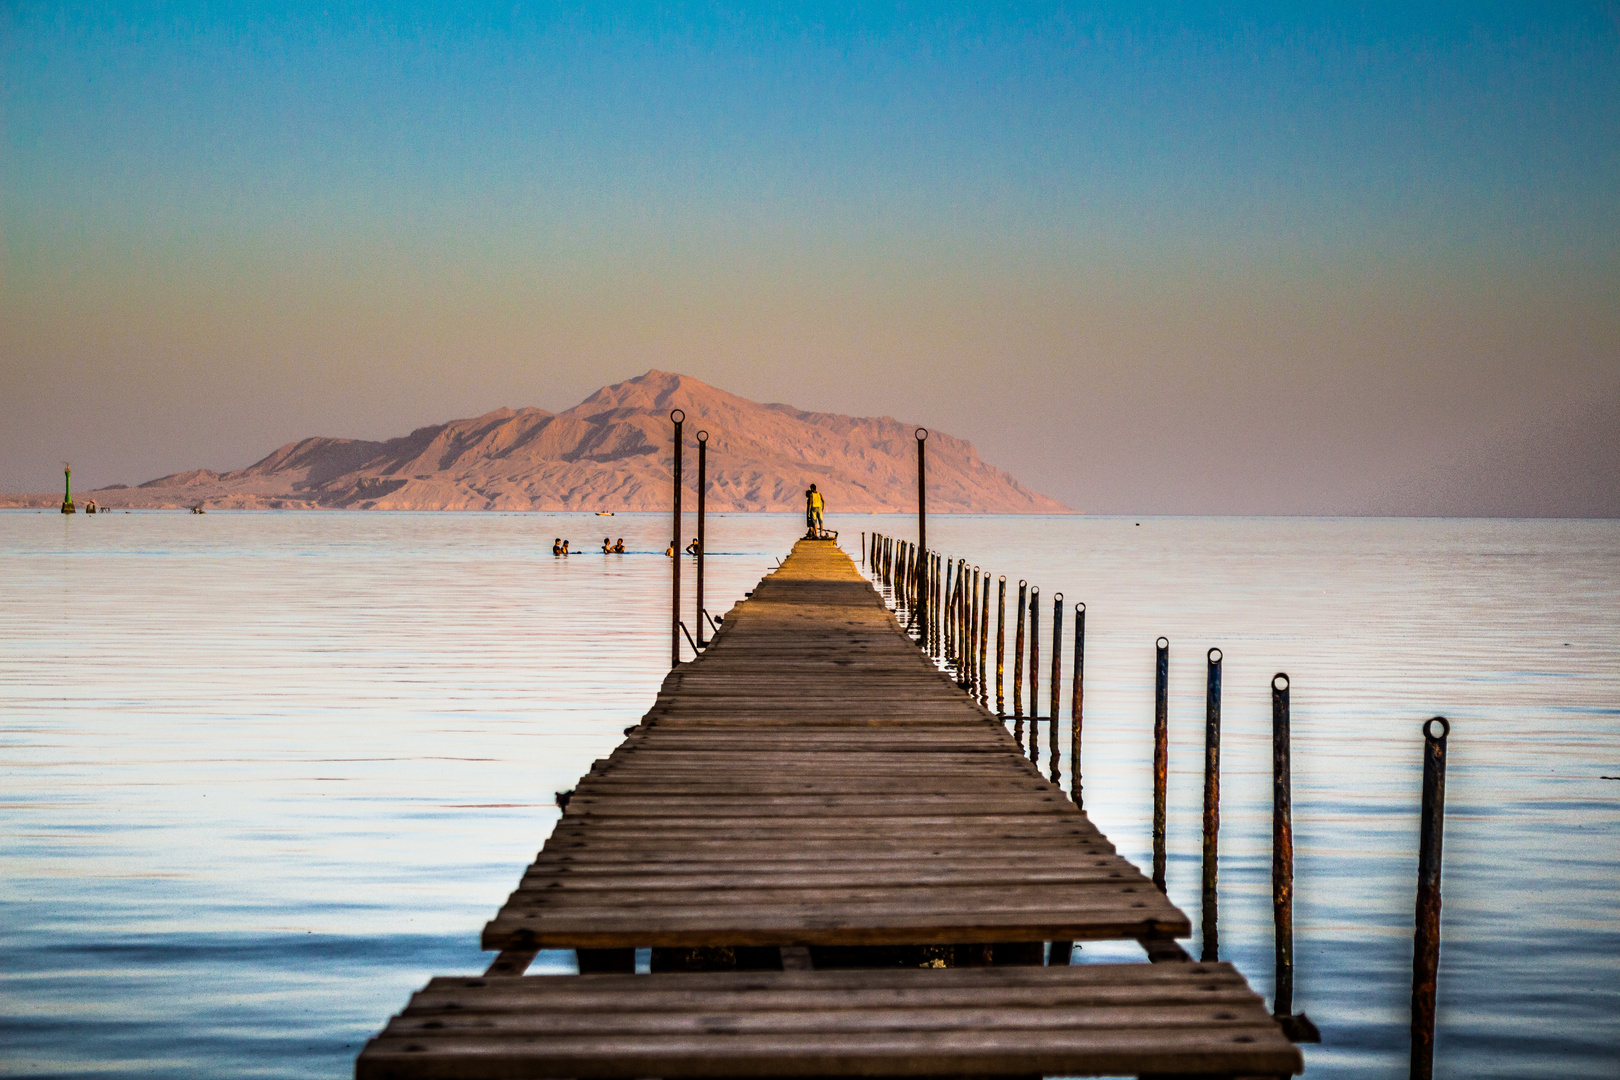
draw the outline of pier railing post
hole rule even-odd
[[[997,627],[995,671],[996,695],[996,712],[998,716],[1004,715],[1005,618],[1006,595],[1007,591],[1005,575],[998,575],[998,602],[996,623]]]
[[[1156,640],[1153,781],[1153,882],[1162,893],[1167,893],[1166,870],[1166,823],[1168,743],[1167,704],[1168,661],[1169,640],[1161,636]]]
[[[980,604],[981,580],[983,576],[978,566],[973,566],[972,571],[971,598],[967,606],[968,624],[968,648],[966,668],[967,672],[967,684],[973,692],[978,688],[977,656],[978,652],[978,617]]]
[[[699,430],[696,436],[698,447],[697,520],[697,560],[695,578],[695,610],[694,625],[696,629],[696,644],[700,649],[706,645],[703,628],[704,616],[704,585],[706,546],[706,450],[709,433],[705,430]]]
[[[1029,598],[1030,634],[1030,706],[1029,759],[1038,766],[1040,758],[1038,738],[1040,697],[1039,692],[1040,643],[1039,620],[1039,589],[1031,586]]]
[[[1286,673],[1277,673],[1272,680],[1273,806],[1272,883],[1274,917],[1274,1015],[1283,1016],[1292,1014],[1293,976],[1292,909],[1293,847],[1291,816],[1290,684]]]
[[[1086,604],[1078,601],[1075,605],[1075,637],[1071,700],[1071,796],[1077,807],[1083,808],[1082,771],[1083,690],[1084,668],[1084,648]]]
[[[928,550],[926,531],[927,518],[926,511],[926,468],[925,445],[928,434],[927,428],[919,427],[914,432],[917,444],[918,521],[918,530],[917,551],[925,555]],[[927,611],[927,602],[920,588],[917,594],[922,607],[919,625],[926,625]]]
[[[1442,846],[1444,814],[1446,753],[1450,722],[1438,715],[1423,724],[1425,742],[1423,764],[1420,845],[1414,944],[1411,1008],[1411,1052],[1410,1075],[1414,1080],[1431,1080],[1433,1069],[1435,1017],[1440,936]],[[1439,735],[1433,731],[1438,723]]]
[[[1015,719],[1014,733],[1021,745],[1023,724],[1022,693],[1024,673],[1025,638],[1025,609],[1027,597],[1027,581],[1021,578],[1018,584],[1013,679],[1013,712]]]
[[[1205,768],[1204,786],[1201,913],[1202,917],[1202,961],[1213,962],[1219,960],[1218,917],[1218,862],[1221,697],[1221,650],[1213,647],[1208,653],[1206,693]]]
[[[672,667],[680,663],[681,620],[678,616],[681,603],[681,565],[679,537],[682,532],[682,473],[683,451],[682,428],[685,416],[683,410],[675,409],[669,414],[673,424],[673,501],[672,546],[672,618],[671,659]]]
[[[1063,612],[1063,593],[1059,592],[1054,595],[1049,715],[1049,735],[1050,779],[1055,784],[1061,784],[1061,767],[1059,722],[1061,687],[1062,626]]]
[[[1279,672],[1272,679],[1273,777],[1273,843],[1272,875],[1274,918],[1274,1016],[1293,1042],[1320,1042],[1320,1033],[1304,1012],[1293,1014],[1294,965],[1293,954],[1293,839],[1291,819],[1291,735],[1290,680],[1286,673]]]
[[[990,654],[990,573],[985,571],[985,601],[978,609],[978,703],[987,706],[990,702],[990,674],[986,663]]]

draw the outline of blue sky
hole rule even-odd
[[[107,480],[137,481],[174,467],[239,465],[306,433],[381,435],[506,404],[564,408],[598,385],[664,366],[749,396],[838,411],[903,415],[972,437],[994,461],[1076,505],[1174,509],[1208,487],[1211,460],[1242,467],[1243,479],[1347,499],[1417,457],[1472,454],[1481,428],[1534,424],[1608,399],[1620,384],[1620,9],[1613,5],[1292,6],[865,5],[320,6],[313,5],[13,6],[4,25],[2,368],[8,434],[0,435],[0,489],[38,488],[33,474],[73,456]],[[1300,429],[1269,455],[1246,432],[1258,388],[1279,388]],[[95,437],[62,440],[28,418],[66,398],[108,412]],[[1061,463],[1102,454],[1111,474],[1078,478]],[[1284,498],[1277,509],[1332,508]]]

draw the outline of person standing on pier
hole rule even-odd
[[[806,493],[807,505],[807,524],[810,535],[818,538],[823,528],[825,500],[823,495],[817,489],[816,485],[812,484]]]

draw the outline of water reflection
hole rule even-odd
[[[669,665],[667,521],[662,515],[619,515],[629,554],[549,556],[552,536],[592,537],[595,519],[573,515],[242,514],[0,515],[0,712],[6,796],[0,807],[0,1004],[5,1072],[58,1075],[114,1068],[132,1075],[347,1075],[355,1047],[431,973],[481,969],[477,937],[557,818],[552,800],[643,715]],[[935,517],[930,544],[1007,581],[1012,722],[1052,706],[1050,610],[1042,621],[1047,699],[1022,684],[1034,652],[1014,582],[1087,603],[1083,765],[1087,813],[1188,912],[1200,909],[1202,754],[1209,646],[1222,648],[1221,952],[1271,996],[1271,675],[1292,675],[1296,893],[1296,1000],[1323,1029],[1325,1044],[1306,1050],[1312,1076],[1385,1076],[1405,1066],[1421,760],[1415,723],[1437,712],[1452,717],[1437,1070],[1441,1076],[1610,1076],[1620,1028],[1620,783],[1620,710],[1620,528],[1609,522],[1244,521]],[[754,584],[803,528],[795,515],[709,517],[706,586],[716,613]],[[1155,769],[1156,638],[1178,643],[1164,658],[1164,754]],[[861,531],[905,532],[906,519],[837,520],[847,550],[859,554]],[[1073,702],[1034,734],[1059,765]],[[1138,946],[1085,943],[1077,960],[1141,959]],[[1155,856],[1155,774],[1163,776],[1163,853]],[[565,970],[565,957],[544,953],[534,970]],[[982,594],[977,638],[989,639]]]

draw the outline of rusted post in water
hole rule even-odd
[[[930,629],[933,639],[932,655],[938,658],[943,658],[943,582],[942,557],[937,553],[930,556]]]
[[[996,673],[996,712],[998,716],[1004,715],[1004,692],[1005,626],[1006,576],[1001,574],[998,578],[997,641],[995,669]]]
[[[1061,681],[1063,594],[1059,592],[1054,595],[1053,636],[1050,688],[1049,731],[1050,779],[1055,784],[1060,784],[1061,774],[1059,743],[1059,724]]]
[[[672,667],[679,664],[681,625],[679,610],[681,599],[681,565],[679,537],[682,531],[682,474],[683,452],[682,427],[684,420],[684,411],[675,408],[669,415],[673,423],[673,484],[672,565],[672,628],[671,647]]]
[[[974,610],[968,615],[974,624],[970,638],[975,645],[967,656],[967,668],[971,673],[969,679],[978,695],[982,696],[986,681],[981,677],[983,670],[978,663],[978,655],[985,646],[985,637],[978,630],[978,613],[980,609],[989,610],[985,606],[990,600],[990,575],[981,571],[979,567],[974,567]]]
[[[1286,673],[1278,672],[1272,680],[1273,776],[1273,842],[1272,875],[1274,918],[1274,961],[1275,987],[1273,1015],[1293,1042],[1320,1042],[1320,1033],[1304,1012],[1295,1015],[1292,1011],[1294,979],[1292,916],[1293,884],[1293,840],[1291,820],[1291,751],[1290,680]]]
[[[980,704],[987,705],[989,696],[987,662],[989,618],[990,577],[987,571],[983,579],[983,601],[981,605],[977,666]]]
[[[861,531],[861,565],[863,568],[867,565],[866,550],[866,531]]]
[[[928,433],[927,428],[919,427],[914,432],[917,444],[918,519],[918,531],[917,550],[921,553],[926,553],[928,549],[926,538],[926,473],[925,444]]]
[[[1292,1014],[1293,973],[1292,922],[1293,842],[1291,823],[1291,778],[1290,683],[1286,673],[1277,673],[1272,680],[1273,810],[1272,884],[1274,917],[1274,972],[1275,978],[1274,1015],[1283,1016]]]
[[[1411,1057],[1410,1076],[1415,1080],[1431,1080],[1433,1067],[1435,1015],[1440,935],[1442,846],[1444,815],[1446,749],[1449,722],[1438,715],[1423,724],[1425,742],[1423,764],[1420,845],[1411,1008]],[[1441,727],[1437,736],[1432,729],[1437,723]]]
[[[955,653],[958,685],[964,685],[967,675],[965,668],[969,645],[966,631],[968,598],[967,593],[967,565],[964,559],[958,559],[956,570],[956,586],[957,600],[955,608]]]
[[[1167,893],[1166,874],[1166,821],[1168,734],[1167,723],[1168,639],[1161,636],[1156,642],[1154,745],[1153,862],[1153,881],[1162,893]]]
[[[1024,672],[1025,634],[1025,609],[1027,593],[1027,581],[1021,578],[1018,584],[1018,594],[1016,610],[1017,619],[1015,637],[1015,649],[1013,679],[1013,712],[1015,719],[1015,737],[1022,741],[1022,691]]]
[[[706,447],[709,436],[707,430],[700,430],[696,435],[698,446],[697,525],[697,562],[695,578],[695,614],[696,644],[700,648],[706,644],[703,631],[704,613],[704,585],[706,545]]]
[[[1203,818],[1202,883],[1202,945],[1201,960],[1207,962],[1218,961],[1218,858],[1221,700],[1221,649],[1211,648],[1208,653],[1206,693],[1205,772]]]
[[[1083,683],[1086,604],[1078,601],[1075,605],[1075,629],[1074,664],[1071,695],[1071,796],[1076,805],[1083,809],[1082,774]]]
[[[979,566],[974,566],[972,570],[970,603],[966,606],[968,618],[968,631],[967,635],[968,647],[966,661],[967,683],[970,688],[977,689],[977,669],[976,660],[978,649],[978,614],[980,602],[980,584],[982,575]]]
[[[1039,589],[1031,586],[1029,602],[1030,630],[1030,705],[1031,711],[1028,755],[1031,761],[1038,765],[1039,761],[1038,731],[1039,727],[1039,664],[1040,660],[1039,605]]]

